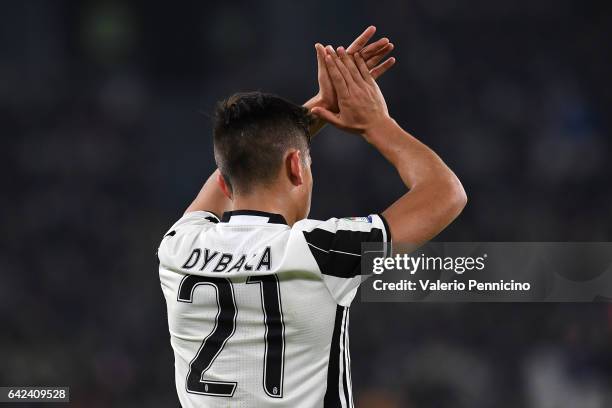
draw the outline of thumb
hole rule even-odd
[[[338,115],[324,108],[319,107],[315,107],[311,109],[311,113],[319,118],[324,120],[336,126],[342,126],[342,121],[340,120]]]

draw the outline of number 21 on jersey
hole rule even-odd
[[[206,378],[206,373],[211,367],[218,356],[222,351],[226,343],[235,332],[238,312],[234,294],[234,284],[228,278],[208,277],[192,275],[186,275],[182,280],[179,287],[177,302],[192,303],[194,292],[199,285],[207,285],[213,287],[216,293],[217,311],[213,330],[203,341],[197,353],[190,363],[189,370],[186,380],[186,387],[188,392],[212,396],[232,397],[238,385],[236,381],[214,381]],[[284,333],[284,326],[279,283],[276,275],[250,276],[245,283],[250,284],[259,284],[262,304],[263,320],[265,327],[265,345],[263,383],[263,388],[267,395],[274,398],[282,398],[283,392],[284,357],[285,344]]]

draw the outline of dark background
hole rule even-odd
[[[370,23],[396,44],[397,66],[379,81],[392,114],[403,126],[437,151],[462,180],[470,200],[465,211],[438,241],[609,241],[612,230],[610,139],[612,3],[591,1],[494,1],[414,0],[271,2],[86,2],[33,1],[3,2],[0,8],[0,118],[3,150],[0,203],[2,222],[0,305],[0,385],[70,385],[74,407],[177,407],[172,357],[155,252],[162,234],[182,213],[214,168],[209,117],[216,100],[238,90],[265,89],[301,103],[316,92],[315,42],[346,46]],[[606,304],[354,304],[351,337],[354,388],[358,407],[469,407],[604,408],[612,405],[612,309]],[[313,143],[315,187],[311,217],[359,216],[383,210],[404,191],[396,172],[359,137],[326,128]]]

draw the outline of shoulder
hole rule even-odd
[[[172,235],[176,234],[178,229],[185,229],[191,227],[209,227],[213,226],[219,222],[219,218],[213,213],[208,211],[193,211],[185,213],[179,220],[174,223],[165,236]]]
[[[220,221],[217,215],[212,212],[206,211],[192,211],[186,213],[179,219],[175,225],[182,224],[202,224],[200,225],[215,224]]]
[[[194,211],[186,213],[173,224],[163,236],[158,251],[158,256],[168,251],[176,251],[182,245],[178,245],[188,236],[195,236],[215,226],[220,221],[214,213],[206,211]]]
[[[331,234],[336,234],[344,232],[364,233],[363,238],[376,238],[375,241],[380,241],[387,242],[391,240],[389,228],[386,221],[382,215],[376,214],[371,214],[364,217],[350,217],[338,218],[334,217],[326,220],[318,220],[308,219],[302,220],[293,225],[293,230],[307,234],[319,231],[326,235]],[[378,233],[380,237],[375,236]]]
[[[202,236],[219,222],[218,218],[214,213],[206,211],[194,211],[186,213],[178,220],[174,223],[163,237],[158,247],[157,253],[160,264],[170,268],[179,268],[191,255],[193,250],[197,248]]]
[[[331,295],[339,305],[349,306],[361,281],[361,271],[362,243],[369,242],[384,243],[380,251],[385,251],[386,243],[390,242],[390,235],[389,230],[383,217],[377,214],[372,214],[364,217],[331,218],[324,221],[308,219],[300,221],[293,226],[292,232],[300,236],[314,259],[320,274]]]
[[[338,264],[342,263],[347,268],[355,267],[354,262],[360,258],[362,243],[371,242],[387,243],[391,241],[390,232],[386,222],[383,217],[377,214],[372,214],[366,217],[332,218],[322,221],[308,219],[300,221],[293,226],[292,233],[302,238],[306,243],[323,272],[333,269],[334,273],[339,273]],[[353,259],[348,261],[349,257]]]

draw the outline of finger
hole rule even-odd
[[[327,54],[333,56],[337,56],[335,49],[330,45],[327,45],[325,48]]]
[[[374,82],[374,80],[363,58],[360,53],[355,53],[354,56],[356,65],[361,76],[363,80],[370,83]]]
[[[337,56],[326,55],[325,60],[328,72],[330,76],[333,86],[337,93],[339,98],[348,97],[348,88],[343,76],[340,71],[334,59],[337,59]]]
[[[389,43],[375,55],[374,55],[368,59],[364,57],[369,68],[373,68],[388,55],[394,48],[394,44],[390,43]]]
[[[349,88],[354,85],[357,86],[363,82],[363,79],[356,65],[352,56],[347,53],[343,47],[338,47],[338,53],[343,64],[346,68],[349,75],[352,81],[345,79]]]
[[[317,117],[326,121],[336,126],[342,126],[342,123],[337,114],[335,114],[328,110],[320,107],[316,107],[312,108],[311,113]]]
[[[381,76],[396,63],[396,59],[393,57],[391,57],[381,64],[370,70],[370,73],[375,80]]]
[[[338,55],[331,56],[331,59],[333,64],[336,68],[342,77],[347,88],[347,96],[348,94],[348,90],[351,86],[355,86],[355,81],[353,81],[353,77],[348,69],[342,60]],[[339,52],[341,48],[345,54],[347,52],[341,47],[337,47]],[[328,68],[329,70],[329,65]]]
[[[359,51],[366,60],[371,57],[377,54],[390,42],[388,38],[384,37],[368,45]]]
[[[352,54],[352,53],[360,51],[369,41],[376,31],[376,26],[368,26],[362,34],[358,36],[348,48],[347,52]]]
[[[316,43],[315,46],[317,57],[318,72],[322,72],[326,71],[325,57],[326,53],[325,52],[325,48],[320,43]]]

